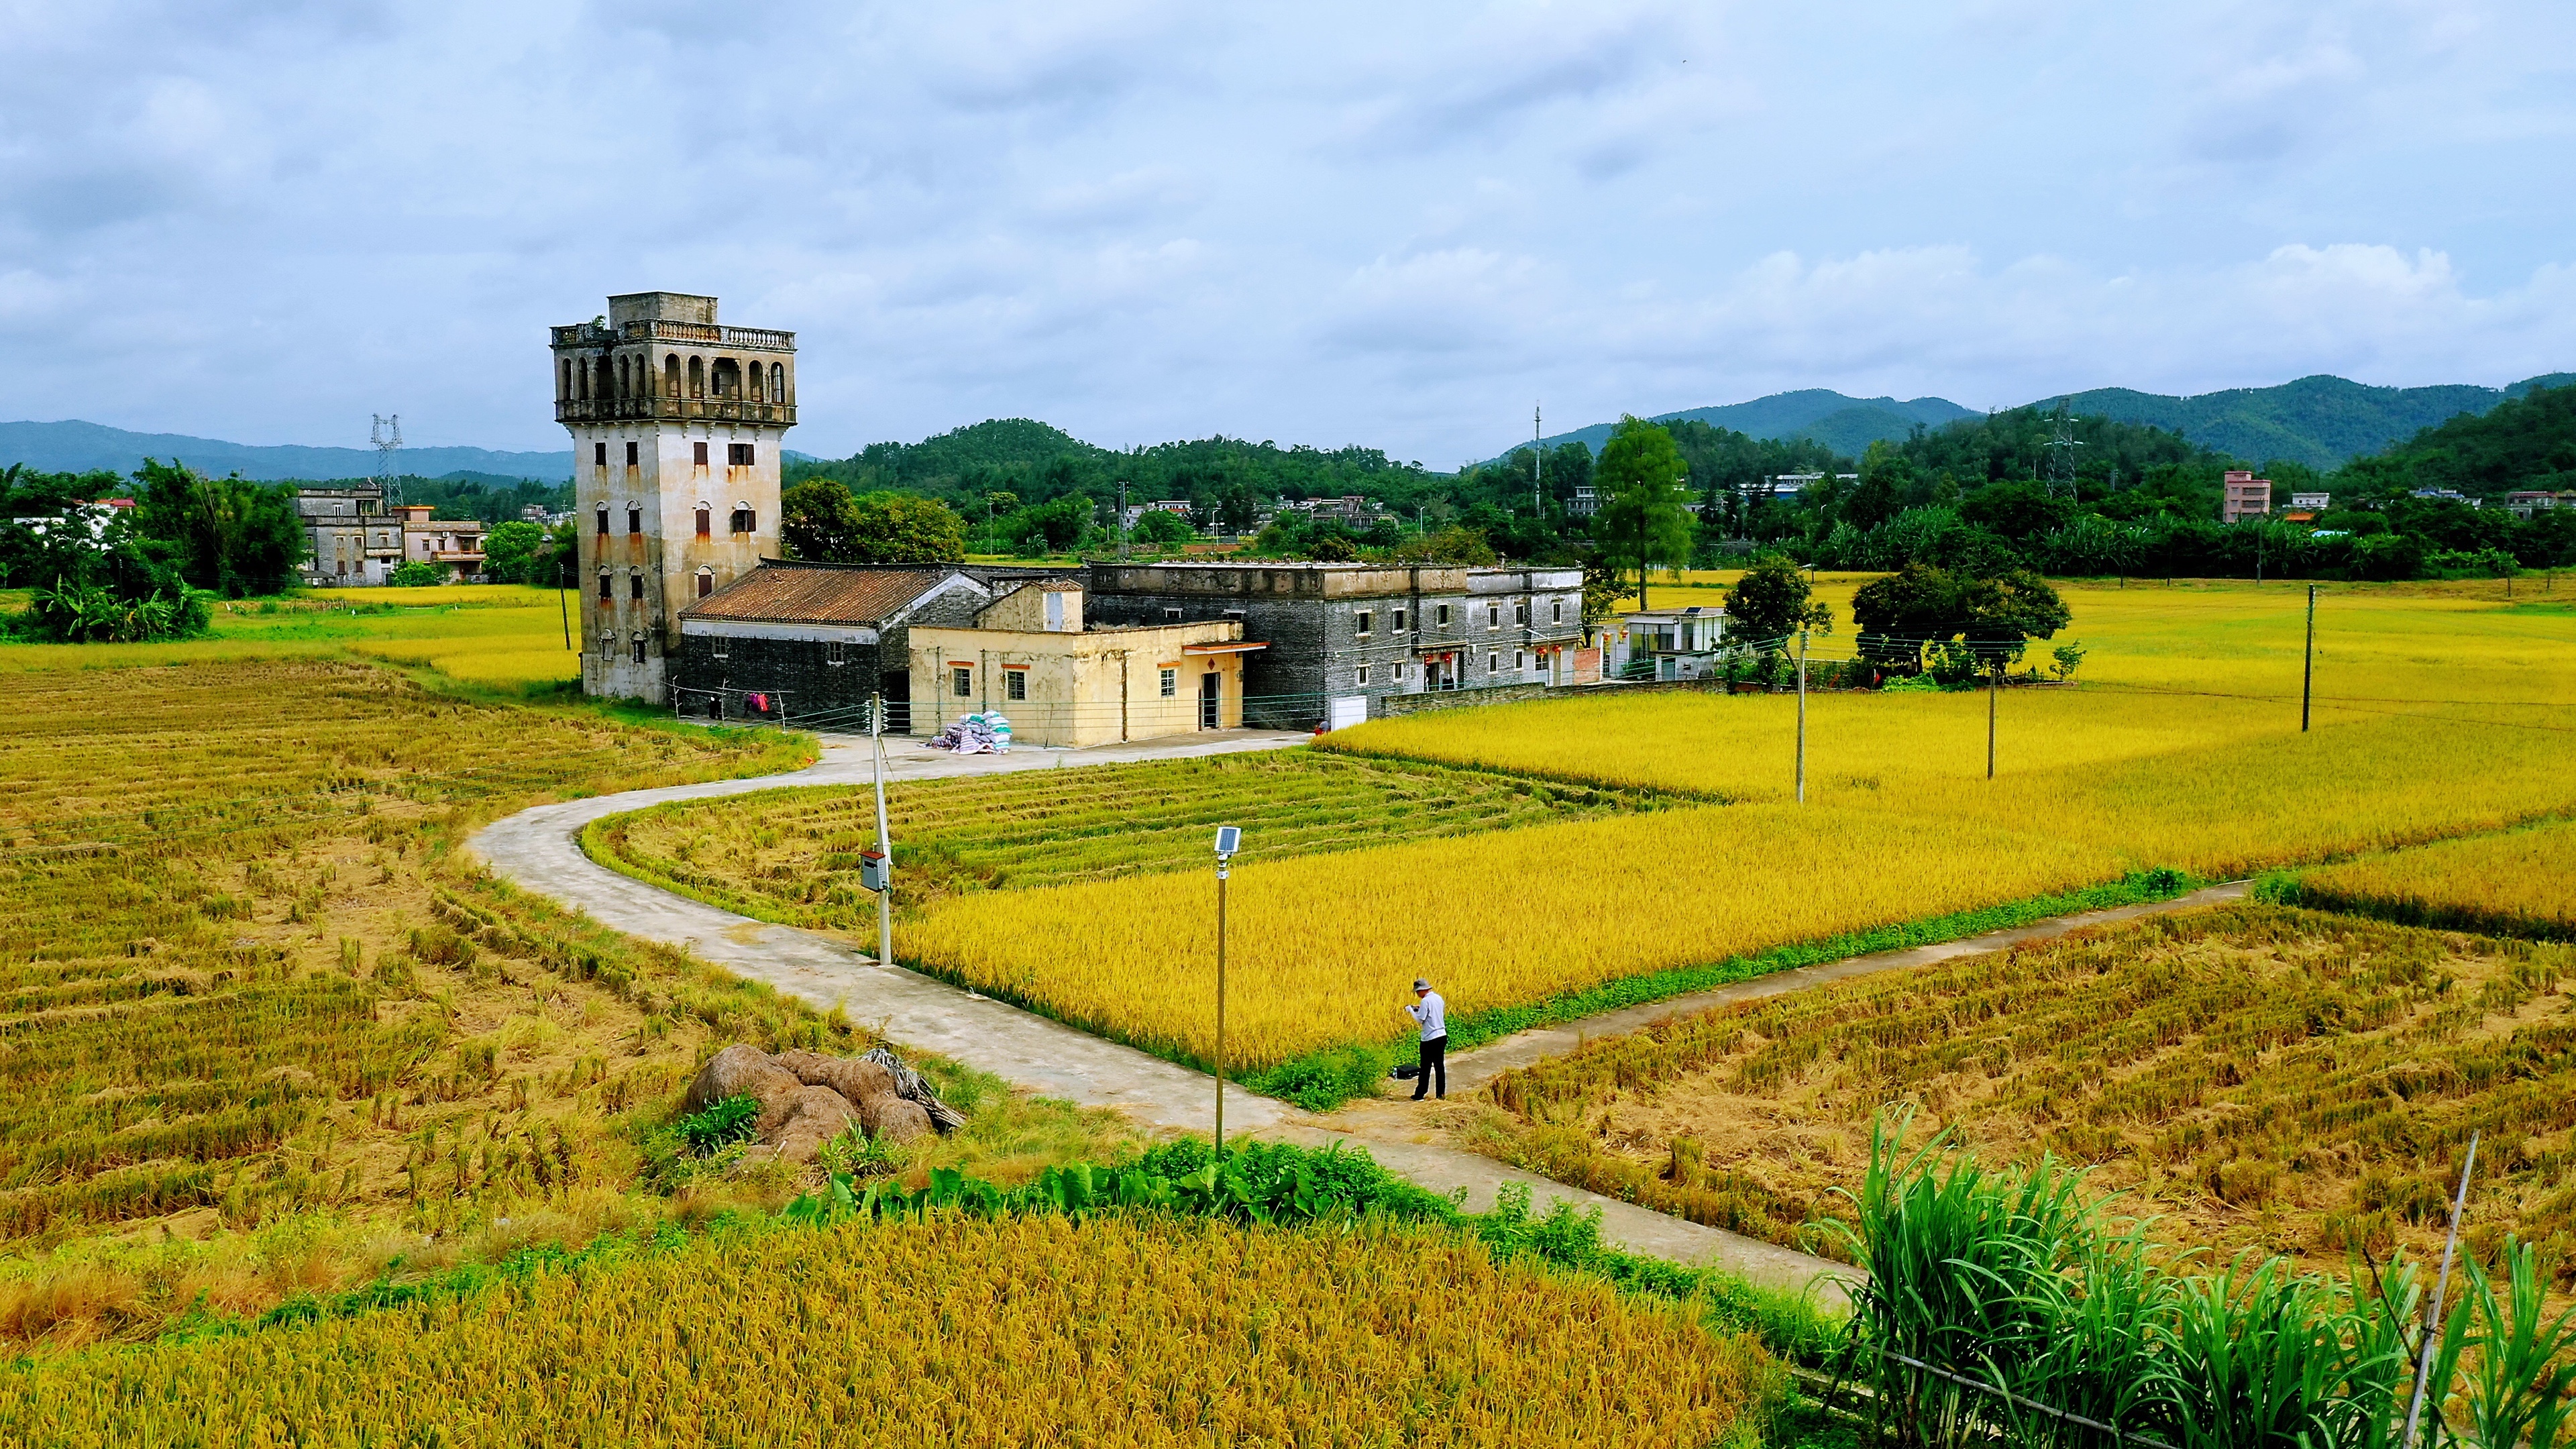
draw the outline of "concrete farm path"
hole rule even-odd
[[[468,846],[496,874],[629,934],[687,948],[705,959],[823,1009],[840,1004],[852,1018],[909,1047],[947,1055],[1039,1095],[1120,1111],[1149,1129],[1206,1133],[1213,1126],[1210,1077],[916,972],[879,965],[865,953],[823,935],[752,919],[636,881],[589,860],[577,841],[584,826],[604,817],[663,803],[812,785],[865,785],[872,776],[867,741],[827,736],[819,763],[791,773],[625,792],[534,807],[483,828]],[[1688,1264],[1718,1266],[1763,1286],[1799,1292],[1817,1284],[1834,1297],[1851,1270],[1839,1264],[1522,1173],[1484,1156],[1439,1145],[1421,1108],[1392,1096],[1362,1100],[1321,1116],[1239,1090],[1228,1090],[1228,1130],[1316,1146],[1338,1141],[1366,1147],[1379,1163],[1436,1192],[1463,1191],[1469,1210],[1487,1210],[1504,1184],[1521,1184],[1540,1208],[1553,1199],[1601,1211],[1604,1237],[1636,1252]],[[1887,970],[1919,966],[2101,923],[2237,898],[2243,885],[2215,887],[2171,902],[2077,915],[1966,940],[1854,958],[1514,1035],[1450,1059],[1450,1083],[1464,1098],[1501,1071],[1575,1048],[1587,1037],[1628,1031],[1664,1016]],[[888,740],[889,780],[901,781],[1283,748],[1306,742],[1304,734],[1241,730],[1071,751],[1022,747],[1007,755],[953,756],[902,737]]]

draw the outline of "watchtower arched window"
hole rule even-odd
[[[614,360],[614,396],[622,400],[629,395],[629,380],[630,368],[628,359],[622,356]]]
[[[613,396],[610,361],[605,355],[595,360],[596,378],[592,391],[592,397],[604,400]]]
[[[733,534],[746,534],[756,532],[757,524],[756,510],[746,501],[738,501],[731,513],[730,530]]]
[[[644,532],[643,521],[643,511],[639,504],[629,503],[627,510],[627,532],[631,535],[639,535]]]
[[[701,539],[711,537],[711,506],[702,500],[695,507],[695,535]]]
[[[565,358],[559,365],[558,392],[559,400],[569,399],[572,394],[572,362]]]
[[[712,366],[712,395],[722,399],[740,400],[743,394],[741,368],[734,358],[718,358]]]
[[[773,403],[784,404],[787,400],[786,384],[783,364],[773,363],[770,367],[770,399]]]
[[[646,645],[647,637],[645,633],[638,631],[632,634],[631,643],[633,663],[640,665],[646,662]]]
[[[666,355],[664,366],[665,394],[674,399],[681,397],[681,382],[679,361],[675,353]]]
[[[688,395],[692,398],[702,398],[705,394],[705,370],[702,358],[694,356],[688,361]]]
[[[614,597],[613,588],[613,576],[609,570],[602,569],[598,576],[598,598],[602,603],[612,602]]]
[[[756,402],[765,401],[767,397],[765,368],[755,362],[748,370],[749,388],[749,400]]]
[[[696,597],[703,599],[710,596],[714,587],[714,577],[712,569],[706,566],[702,566],[696,571],[695,584]]]
[[[596,529],[597,535],[604,538],[610,534],[610,510],[607,504],[601,503],[596,510]]]
[[[629,570],[629,598],[639,602],[645,599],[645,579],[641,570]]]

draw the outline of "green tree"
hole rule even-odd
[[[785,489],[781,496],[781,538],[785,553],[793,559],[827,562],[847,562],[856,549],[857,501],[845,484],[834,478],[817,477]]]
[[[878,490],[856,499],[850,515],[852,525],[847,555],[834,561],[857,563],[906,563],[953,562],[964,558],[965,522],[959,515],[940,502],[914,494]]]
[[[1691,555],[1695,530],[1681,488],[1687,467],[1669,431],[1658,425],[1630,415],[1624,416],[1606,443],[1594,473],[1595,487],[1608,495],[1594,520],[1594,536],[1602,553],[1621,567],[1637,570],[1641,608],[1645,604],[1648,569],[1658,566],[1677,570]]]
[[[1964,520],[1982,527],[2016,544],[2035,540],[2064,526],[2074,510],[2071,504],[2051,496],[2041,484],[2027,480],[2006,480],[1992,483],[1962,497],[1957,511]]]
[[[1195,537],[1195,531],[1186,520],[1170,512],[1151,510],[1142,516],[1131,530],[1131,538],[1137,542],[1160,546],[1187,542]]]
[[[1853,611],[1860,654],[1881,667],[1912,672],[1919,667],[1927,649],[1939,650],[1957,640],[1973,657],[1991,664],[2020,658],[2027,638],[2048,638],[2071,621],[2070,611],[2047,581],[2025,568],[1984,576],[1923,563],[1908,563],[1902,570],[1864,585],[1854,596]]]
[[[309,548],[291,489],[229,477],[216,481],[176,463],[164,465],[148,457],[135,477],[141,485],[136,524],[146,538],[165,545],[183,577],[192,585],[234,597],[289,588]]]
[[[1414,537],[1398,548],[1397,557],[1407,563],[1475,566],[1490,565],[1496,561],[1495,552],[1482,533],[1463,524],[1453,524],[1447,527]]]
[[[442,584],[448,577],[449,569],[423,560],[406,560],[392,569],[388,580],[391,585],[402,587],[427,587]]]
[[[1809,580],[1793,560],[1778,553],[1766,553],[1757,557],[1725,595],[1729,634],[1773,646],[1803,627],[1830,633],[1834,616],[1829,605],[1811,600]]]
[[[526,583],[553,582],[550,570],[542,580],[532,576],[543,561],[547,541],[545,533],[537,524],[522,520],[511,520],[494,525],[485,538],[485,573],[499,582]]]

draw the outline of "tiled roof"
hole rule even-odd
[[[769,622],[874,625],[906,607],[956,571],[939,567],[911,569],[850,568],[765,562],[748,575],[682,610],[683,618]]]

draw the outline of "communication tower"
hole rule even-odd
[[[2080,502],[2074,450],[2086,445],[2074,436],[2071,417],[2062,405],[2054,418],[2055,428],[2053,438],[2045,445],[2046,461],[2043,482],[2049,496],[2055,497],[2062,486],[2071,501]]]

